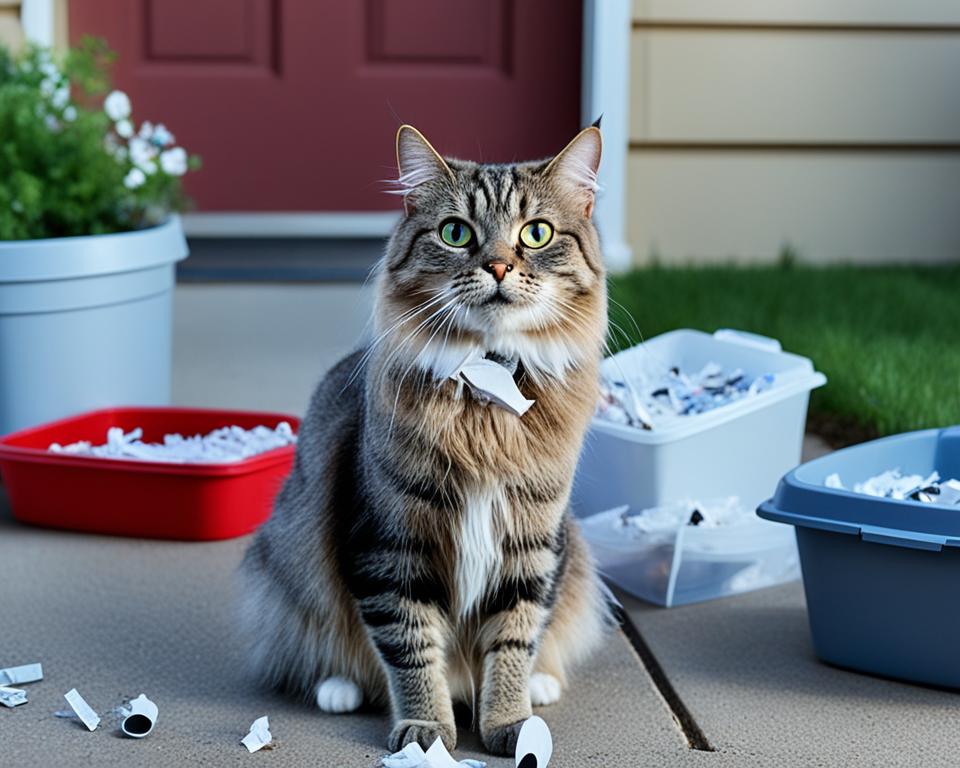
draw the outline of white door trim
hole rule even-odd
[[[30,42],[49,47],[54,45],[55,23],[54,0],[21,0],[20,21],[26,39]]]
[[[194,237],[289,238],[323,237],[338,238],[380,238],[388,236],[401,215],[398,211],[375,212],[216,212],[183,214],[182,219],[186,235]]]
[[[632,262],[632,250],[625,237],[626,205],[626,181],[629,140],[629,95],[631,12],[631,0],[585,0],[583,25],[582,122],[586,126],[602,115],[603,157],[599,174],[600,191],[594,215],[601,237],[606,265],[611,272],[620,272],[629,268]]]

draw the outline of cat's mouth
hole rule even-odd
[[[507,296],[498,289],[498,290],[482,303],[485,305],[507,305],[513,303],[513,300]]]

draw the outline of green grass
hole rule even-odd
[[[709,331],[726,326],[779,338],[785,350],[807,356],[828,378],[828,384],[813,393],[810,409],[814,423],[841,425],[846,432],[881,435],[928,427],[960,424],[960,266],[858,268],[847,266],[818,268],[785,265],[777,267],[648,268],[611,279],[610,296],[624,308],[611,302],[611,319],[634,341],[638,336],[633,319],[646,339],[671,329],[686,327]],[[611,347],[626,346],[623,333],[611,327]]]

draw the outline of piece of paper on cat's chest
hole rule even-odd
[[[468,386],[475,397],[487,400],[513,413],[518,417],[523,415],[535,402],[524,397],[515,380],[511,371],[499,362],[485,358],[478,352],[474,352],[451,374],[450,378],[463,382]]]

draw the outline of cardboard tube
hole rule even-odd
[[[139,697],[130,701],[127,709],[127,713],[121,724],[121,729],[124,734],[133,738],[143,738],[151,733],[158,717],[158,709],[155,703],[149,699],[142,693]]]

